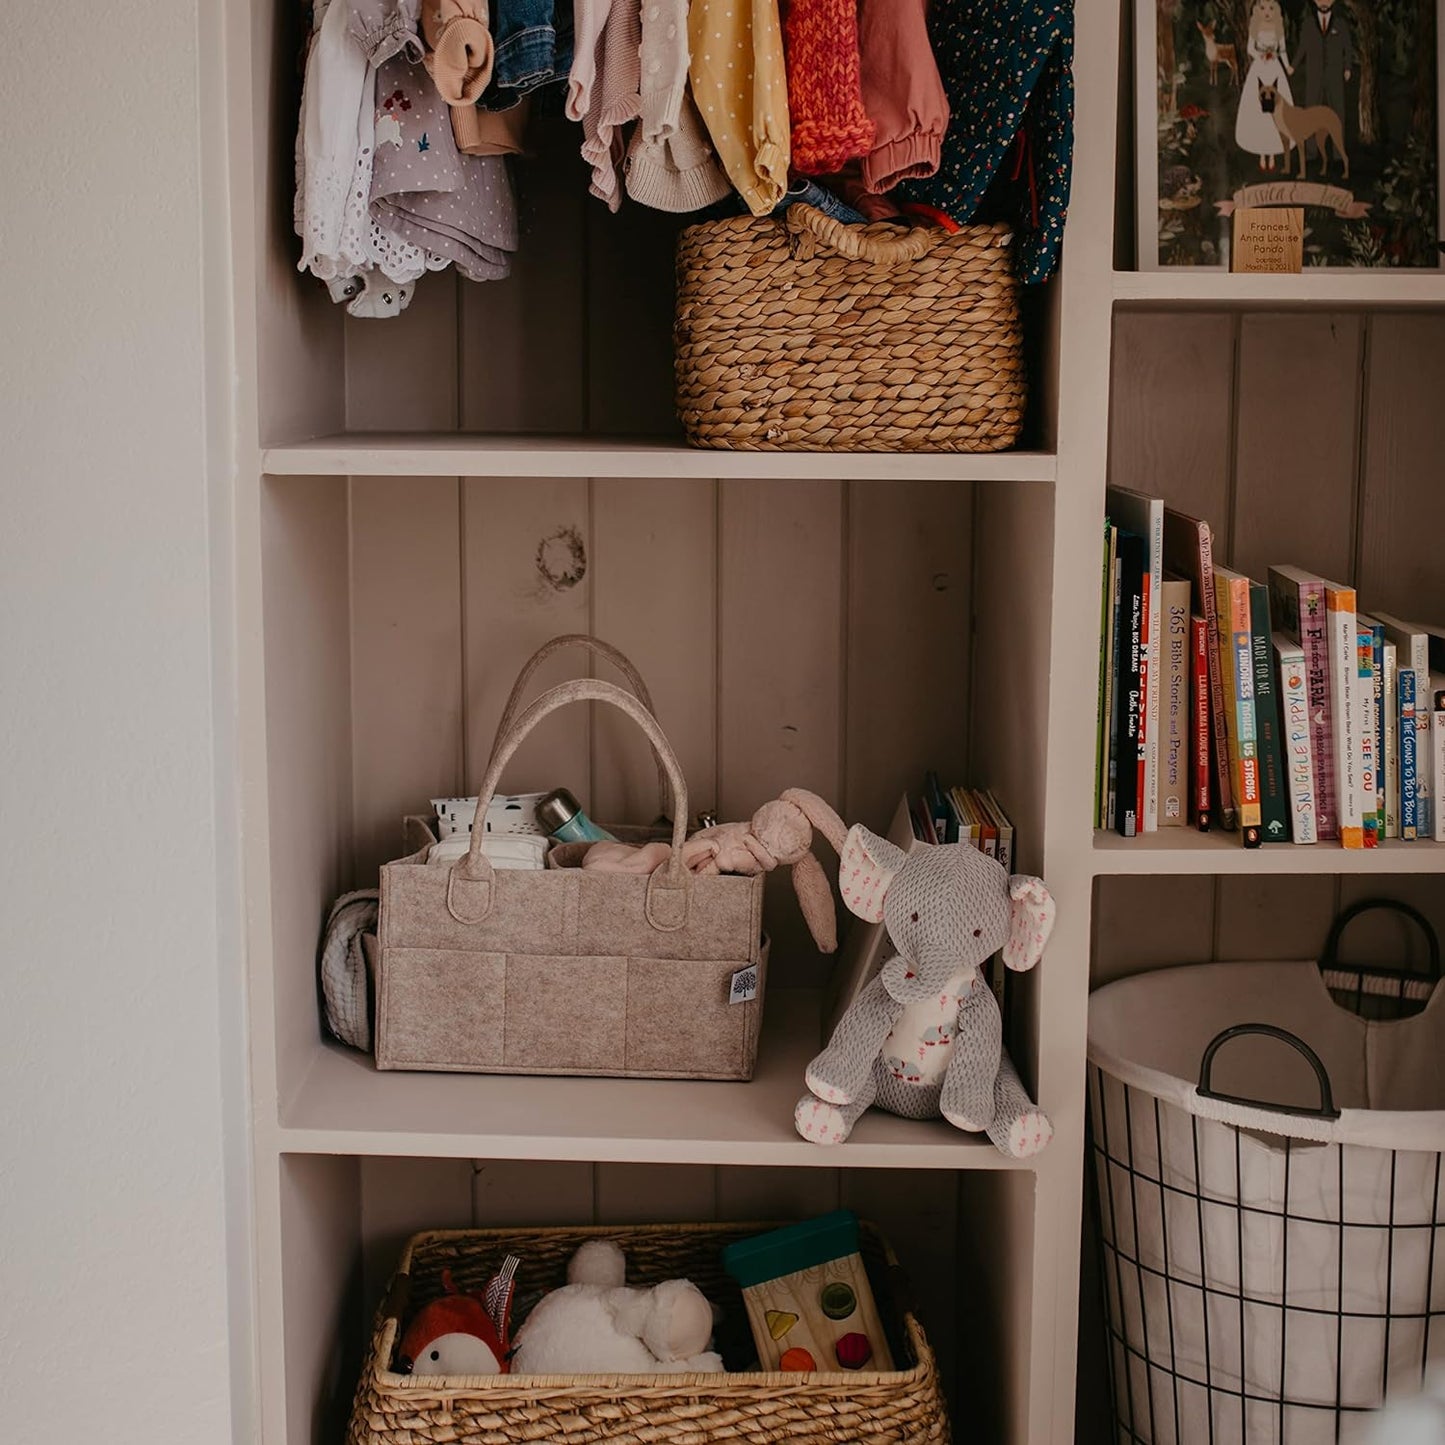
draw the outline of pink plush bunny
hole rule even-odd
[[[700,874],[726,873],[748,876],[791,865],[794,888],[804,917],[819,951],[832,954],[837,948],[836,917],[832,893],[825,872],[811,850],[814,828],[822,834],[840,852],[848,832],[839,815],[820,796],[803,789],[788,789],[776,800],[763,804],[748,822],[725,823],[701,830],[683,844],[683,860],[692,872]]]

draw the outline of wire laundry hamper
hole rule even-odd
[[[1418,1390],[1428,1364],[1445,1359],[1445,1002],[1438,941],[1426,919],[1404,904],[1370,901],[1337,917],[1318,963],[1234,963],[1168,968],[1109,984],[1091,996],[1089,1026],[1089,1097],[1092,1156],[1116,1439],[1122,1445],[1345,1445],[1365,1438],[1371,1414],[1393,1390]],[[1429,973],[1338,962],[1339,936],[1359,913],[1384,906],[1419,923],[1429,943]]]

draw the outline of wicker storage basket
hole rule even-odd
[[[739,217],[690,226],[677,242],[676,405],[689,442],[699,446],[748,450],[995,451],[1014,444],[1021,428],[1026,395],[1017,281],[1012,268],[1009,227],[1002,225],[969,226],[954,234],[935,228],[845,225],[799,203],[780,219]]]
[[[359,1381],[347,1445],[532,1445],[565,1440],[568,1445],[701,1445],[708,1441],[762,1445],[948,1445],[949,1426],[933,1354],[915,1316],[899,1307],[900,1278],[893,1255],[876,1231],[864,1224],[861,1249],[895,1358],[907,1366],[894,1372],[776,1373],[412,1377],[391,1369],[402,1325],[423,1304],[442,1293],[441,1272],[449,1268],[458,1289],[479,1291],[508,1252],[521,1256],[520,1294],[561,1286],[569,1258],[583,1240],[603,1236],[614,1238],[627,1253],[629,1283],[646,1284],[677,1277],[691,1278],[726,1314],[726,1324],[746,1318],[738,1287],[721,1271],[722,1247],[776,1226],[763,1224],[448,1231],[425,1233],[411,1239],[377,1318],[372,1344]]]

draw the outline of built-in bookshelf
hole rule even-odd
[[[1445,292],[1436,277],[1269,278],[1116,274],[1113,250],[1119,15],[1112,3],[1080,7],[1074,191],[1060,275],[1028,307],[1031,398],[1026,450],[988,457],[699,453],[680,444],[669,401],[670,227],[588,203],[570,161],[539,155],[537,226],[524,236],[515,284],[487,289],[432,275],[397,322],[347,321],[295,266],[289,194],[300,11],[280,0],[226,0],[225,82],[230,235],[217,265],[234,276],[236,618],[239,642],[257,1384],[264,1445],[339,1441],[362,1339],[402,1237],[422,1226],[802,1216],[845,1202],[877,1218],[905,1254],[965,1435],[1015,1445],[1066,1445],[1074,1436],[1078,1333],[1087,997],[1090,980],[1148,965],[1312,947],[1321,920],[1354,887],[1397,892],[1438,910],[1439,845],[1386,846],[1365,857],[1317,848],[1243,849],[1187,830],[1125,843],[1091,830],[1100,527],[1106,478],[1156,489],[1176,507],[1219,519],[1226,557],[1245,572],[1288,554],[1377,593],[1389,610],[1441,613],[1438,497]],[[1019,868],[1044,874],[1059,906],[1051,947],[1011,1000],[1011,1048],[1057,1130],[1049,1149],[1019,1166],[947,1128],[870,1117],[836,1154],[822,1155],[790,1131],[791,1103],[819,1034],[825,969],[777,894],[767,909],[774,958],[758,1080],[748,1086],[383,1074],[322,1038],[316,1013],[316,932],[332,897],[367,880],[398,845],[401,818],[441,791],[470,792],[516,668],[546,636],[588,630],[623,647],[644,671],[697,798],[734,817],[791,784],[828,794],[848,817],[884,829],[896,800],[929,767],[994,790],[1019,829]],[[516,785],[567,778],[609,818],[645,810],[652,770],[608,723],[584,715],[540,733]],[[581,539],[589,564],[581,582],[539,574],[538,545],[562,530]],[[1085,1393],[1080,1439],[1098,1439]]]

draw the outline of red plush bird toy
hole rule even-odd
[[[482,1296],[457,1292],[450,1271],[443,1271],[442,1280],[446,1294],[424,1306],[410,1323],[401,1340],[396,1362],[397,1373],[418,1375],[479,1375],[509,1372],[509,1330],[516,1269],[521,1261],[509,1255],[498,1274],[490,1280]]]

